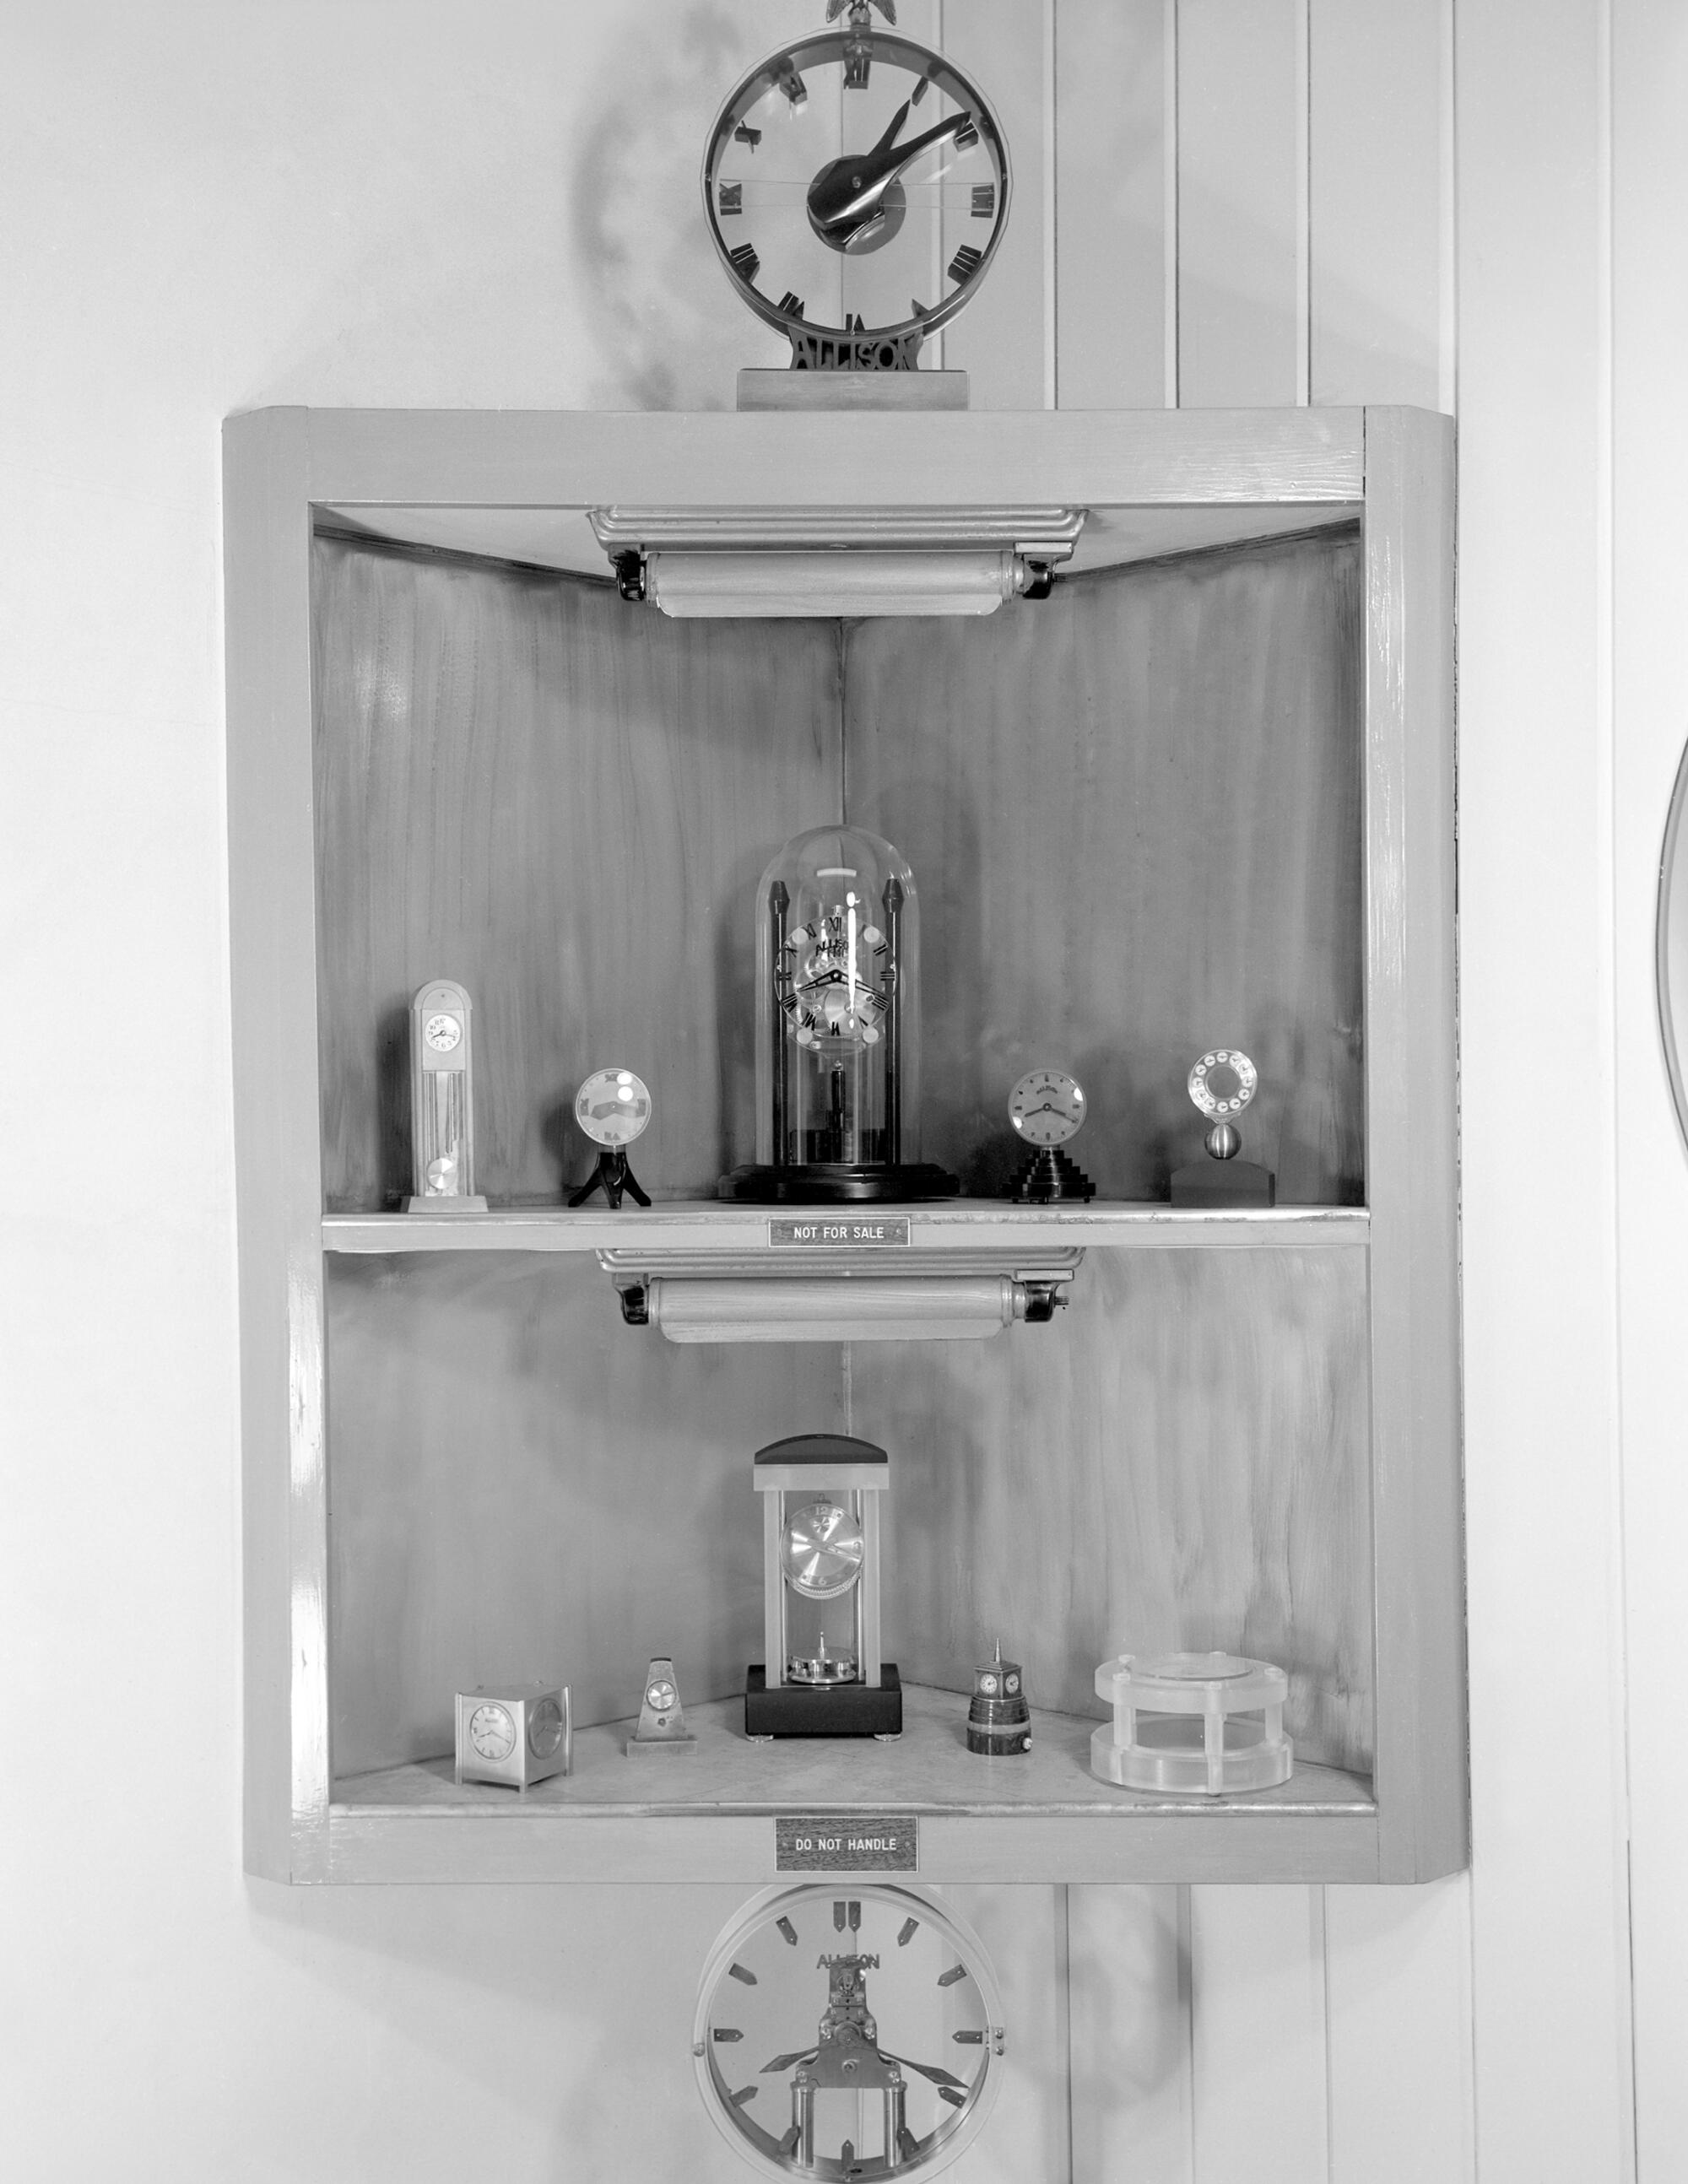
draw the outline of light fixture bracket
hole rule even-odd
[[[1072,558],[1088,511],[1062,507],[610,508],[587,511],[593,532],[614,568],[621,595],[680,618],[983,615],[1012,597],[1048,597],[1056,571]]]

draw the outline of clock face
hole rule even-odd
[[[549,1759],[555,1755],[563,1741],[564,1725],[560,1708],[555,1700],[545,1698],[532,1709],[528,1725],[528,1744],[534,1755],[542,1759]]]
[[[1004,1688],[1008,1696],[1016,1694],[1020,1691],[1021,1680],[1018,1674],[1011,1673],[1005,1677]]]
[[[846,1508],[837,1503],[823,1499],[802,1506],[788,1518],[782,1540],[782,1565],[788,1584],[802,1596],[817,1600],[832,1599],[850,1590],[861,1574],[865,1552],[861,1526]]]
[[[987,1672],[980,1677],[980,1689],[985,1695],[994,1695],[998,1688],[998,1678],[994,1672]]]
[[[1189,1097],[1204,1116],[1221,1120],[1240,1113],[1249,1106],[1258,1086],[1258,1072],[1250,1057],[1240,1050],[1208,1050],[1192,1067],[1188,1081]]]
[[[424,1027],[424,1038],[428,1046],[435,1051],[444,1052],[454,1050],[460,1044],[463,1036],[461,1022],[457,1017],[442,1013],[428,1017]]]
[[[703,2095],[719,2128],[765,2175],[824,2178],[934,2174],[956,2158],[983,2123],[1000,2080],[1004,2036],[994,1978],[977,1937],[944,1908],[911,1891],[842,1880],[766,1893],[727,1928],[704,1974],[694,2033],[694,2054]]]
[[[983,94],[943,58],[919,44],[873,30],[840,28],[804,39],[770,56],[732,92],[717,118],[706,149],[703,183],[710,231],[731,278],[752,310],[792,337],[799,357],[805,336],[879,336],[889,349],[920,340],[955,315],[987,270],[1006,225],[1010,170],[1000,129]]]
[[[670,1712],[677,1703],[677,1693],[675,1683],[665,1677],[660,1677],[648,1685],[645,1694],[646,1703],[655,1711],[660,1713]]]
[[[1029,1143],[1041,1146],[1060,1145],[1075,1135],[1085,1119],[1085,1095],[1074,1078],[1061,1072],[1037,1068],[1022,1078],[1015,1086],[1009,1101],[1009,1114],[1016,1131]]]
[[[788,935],[774,967],[776,995],[789,1034],[799,1045],[823,1053],[876,1046],[881,1040],[889,1006],[883,981],[891,946],[884,933],[872,919],[866,901],[848,888],[838,906],[823,911]]]
[[[503,1761],[514,1751],[516,1740],[514,1723],[510,1713],[503,1705],[487,1703],[476,1708],[469,1724],[470,1739],[476,1752],[487,1761]]]
[[[575,1117],[586,1134],[599,1145],[611,1148],[627,1145],[640,1135],[650,1120],[652,1103],[649,1089],[639,1078],[626,1069],[604,1069],[592,1074],[581,1086],[575,1099]]]

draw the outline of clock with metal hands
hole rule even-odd
[[[1035,1068],[1020,1078],[1011,1092],[1007,1107],[1011,1124],[1029,1149],[1028,1157],[1014,1180],[1010,1196],[1022,1202],[1043,1204],[1065,1201],[1089,1201],[1095,1196],[1095,1185],[1061,1148],[1076,1134],[1086,1120],[1086,1099],[1081,1085],[1069,1074],[1049,1068]]]
[[[987,272],[1006,228],[1011,173],[1002,129],[981,90],[938,52],[874,25],[872,5],[894,25],[894,0],[828,0],[827,28],[783,47],[760,63],[728,95],[709,135],[702,179],[709,229],[730,278],[749,309],[792,341],[794,365],[812,368],[914,370],[922,343],[964,307]]]

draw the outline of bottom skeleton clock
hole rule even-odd
[[[1000,2085],[1006,2040],[995,1978],[978,1937],[949,1909],[919,1893],[894,1886],[843,1882],[765,1892],[726,1928],[705,1969],[694,2027],[693,2055],[705,2103],[721,2132],[766,2176],[864,2180],[935,2174],[953,2161],[981,2129]]]

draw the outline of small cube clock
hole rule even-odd
[[[550,1777],[571,1772],[572,1744],[570,1688],[528,1685],[484,1687],[456,1695],[455,1780],[496,1783],[522,1790]]]

